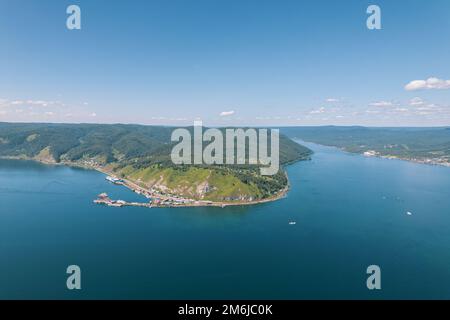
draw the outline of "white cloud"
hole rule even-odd
[[[66,121],[69,119],[75,119],[79,121],[93,120],[97,115],[94,110],[90,110],[82,103],[78,106],[74,107],[63,103],[63,102],[56,99],[54,100],[17,99],[6,99],[0,98],[0,110],[3,111],[2,114],[3,121],[50,121]]]
[[[423,99],[419,97],[414,97],[416,98],[411,99],[409,103],[412,106],[419,106],[424,104],[425,103]]]
[[[7,107],[9,106],[8,101],[9,100],[4,99],[0,99],[0,108]]]
[[[374,102],[370,104],[370,106],[381,107],[387,107],[395,105],[391,102],[387,101],[380,101],[378,102]]]
[[[319,107],[321,108],[310,111],[310,114],[320,114],[325,112],[325,108],[323,107]]]
[[[167,120],[172,121],[188,121],[188,118],[183,118],[179,117],[181,118],[167,118]]]
[[[419,111],[428,110],[432,110],[432,108],[428,106],[422,106],[415,109]]]
[[[326,102],[339,102],[340,100],[336,98],[330,98],[326,99]]]
[[[219,114],[219,116],[223,117],[230,116],[236,113],[234,112],[236,111],[232,110],[230,111],[224,111]]]
[[[412,81],[405,86],[405,90],[410,91],[420,90],[425,89],[450,89],[450,80],[445,80],[439,79],[435,77],[431,77],[426,80],[416,80]]]
[[[38,106],[42,107],[55,106],[64,106],[58,101],[54,101],[36,100],[14,100],[7,103],[11,106],[19,106],[23,105],[28,106]]]

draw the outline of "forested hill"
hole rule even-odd
[[[50,155],[56,162],[63,160],[75,161],[84,158],[96,158],[100,161],[107,163],[144,157],[151,157],[158,161],[168,160],[174,143],[170,140],[174,127],[119,124],[32,124],[0,123],[0,156],[24,156],[32,158],[47,148]],[[280,163],[284,164],[305,158],[310,155],[310,150],[296,143],[284,136],[280,136]],[[192,131],[192,127],[187,128]]]
[[[0,123],[0,157],[31,159],[48,163],[62,163],[79,165],[90,167],[106,167],[118,176],[132,180],[145,188],[151,188],[196,199],[202,199],[216,201],[241,201],[262,199],[273,196],[286,188],[288,181],[284,170],[279,170],[275,176],[261,176],[257,166],[237,165],[196,166],[192,165],[178,166],[171,162],[170,153],[175,143],[170,141],[174,127],[113,124],[34,124]],[[309,158],[312,152],[307,148],[296,143],[285,136],[280,136],[280,165]]]

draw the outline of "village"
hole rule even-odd
[[[149,202],[129,202],[122,200],[117,200],[111,199],[107,193],[101,193],[93,202],[96,204],[105,205],[111,207],[123,207],[130,206],[152,208],[183,207],[217,207],[224,208],[230,206],[242,206],[265,203],[270,202],[285,197],[289,188],[288,186],[276,194],[268,198],[255,200],[250,201],[246,200],[230,202],[218,202],[207,200],[198,200],[186,198],[169,193],[164,193],[153,188],[146,189],[129,180],[124,179],[120,179],[110,175],[107,171],[97,168],[101,172],[107,174],[105,179],[114,184],[125,186],[134,192],[147,198]]]
[[[106,180],[116,185],[122,185],[129,188],[134,192],[147,198],[149,202],[129,202],[122,200],[114,200],[109,197],[107,193],[102,193],[98,195],[98,198],[93,201],[96,204],[106,205],[112,207],[118,207],[131,206],[152,208],[157,207],[203,206],[214,206],[225,207],[227,204],[219,203],[215,203],[211,201],[204,200],[197,200],[189,199],[169,194],[164,194],[152,188],[148,190],[145,189],[128,180],[121,179],[107,175]]]

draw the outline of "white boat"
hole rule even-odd
[[[412,214],[412,212],[408,211],[406,214],[409,216],[413,215]]]
[[[296,225],[296,222],[294,221],[289,221],[289,225]]]
[[[123,181],[123,180],[113,177],[109,176],[108,175],[105,179],[112,183],[117,184],[122,183]]]

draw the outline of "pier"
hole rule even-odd
[[[96,204],[107,205],[105,206],[116,207],[132,206],[141,207],[148,207],[148,208],[152,207],[152,206],[151,202],[145,203],[133,202],[129,202],[122,200],[114,200],[110,199],[108,195],[105,193],[99,194],[97,199],[93,201]]]

